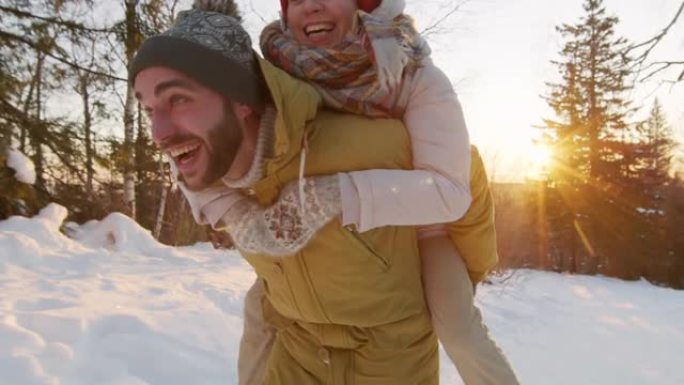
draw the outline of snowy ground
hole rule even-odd
[[[114,214],[102,221],[69,227],[70,239],[58,232],[66,213],[63,208],[51,204],[33,219],[14,217],[0,223],[0,385],[188,385],[235,384],[237,346],[241,332],[241,302],[254,277],[250,268],[234,253],[216,251],[207,245],[173,249],[156,243],[148,233],[122,215]],[[653,384],[666,385],[684,384],[684,292],[655,287],[647,283],[519,270],[508,281],[478,288],[478,300],[489,326],[519,373],[523,384]],[[442,361],[442,384],[460,384],[459,378],[450,363]]]

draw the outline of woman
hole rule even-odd
[[[386,225],[419,225],[419,247],[422,261],[424,287],[435,330],[447,353],[457,367],[466,384],[518,384],[517,379],[505,357],[490,337],[473,302],[474,287],[496,262],[496,247],[490,201],[488,213],[471,213],[459,221],[471,204],[471,154],[467,131],[459,102],[447,78],[429,59],[429,48],[403,13],[404,1],[354,0],[281,0],[282,19],[267,26],[262,34],[262,50],[267,59],[293,75],[311,82],[321,94],[329,107],[362,115],[401,118],[411,135],[415,171],[369,170],[338,174],[342,205],[342,222],[356,231],[362,232]],[[272,333],[259,316],[259,306],[252,306],[261,296],[258,284],[247,296],[245,333],[241,354],[241,384],[260,383],[262,366],[269,349],[268,340]],[[481,201],[489,199],[489,192],[481,189],[472,194]],[[429,224],[453,222],[447,225],[425,226]],[[482,162],[477,155],[474,162]]]

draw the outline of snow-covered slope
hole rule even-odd
[[[34,218],[13,217],[0,223],[0,385],[144,385],[235,384],[237,347],[242,328],[242,300],[255,275],[236,253],[214,250],[207,244],[175,249],[157,243],[149,233],[120,213],[80,226],[69,224],[66,237],[59,230],[67,211],[53,203]],[[478,288],[478,300],[489,326],[519,373],[523,384],[684,384],[684,292],[655,287],[645,282],[625,282],[604,278],[565,275],[521,270],[505,281]],[[448,361],[442,360],[442,384],[460,384],[457,373]]]

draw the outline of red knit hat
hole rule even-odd
[[[381,4],[382,0],[357,0],[358,8],[368,13],[372,12],[376,8]],[[289,1],[287,0],[280,0],[282,13],[284,19],[286,19],[288,5]]]

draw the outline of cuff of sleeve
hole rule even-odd
[[[342,205],[342,226],[353,225],[358,226],[360,218],[360,200],[358,191],[351,177],[346,173],[337,173],[340,190]]]
[[[216,230],[222,227],[226,227],[228,225],[222,221],[224,216],[231,207],[231,202],[223,196],[221,196],[216,199],[206,204],[200,212],[202,221],[196,221],[201,224],[205,224],[209,225]]]

